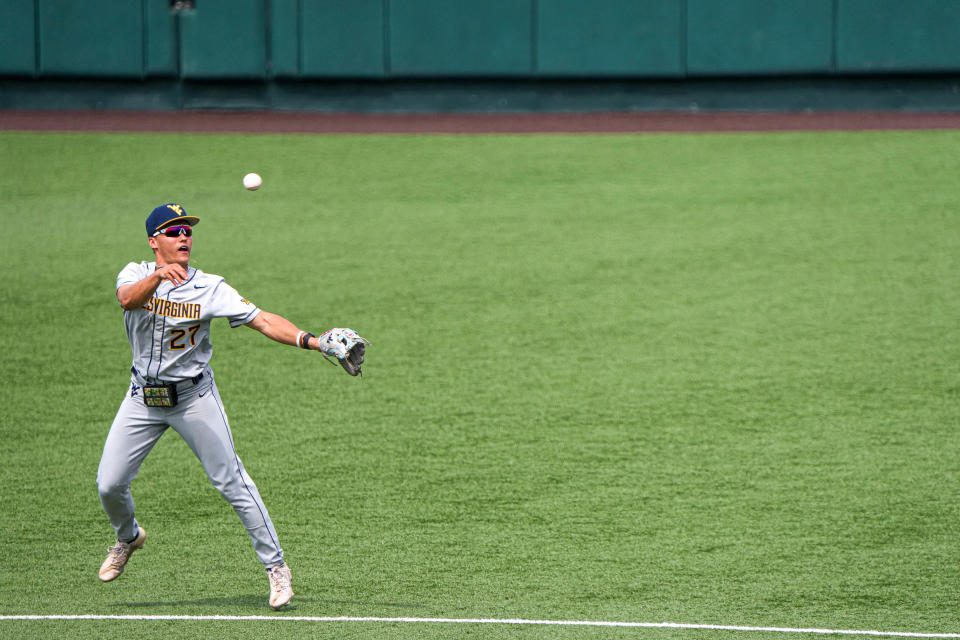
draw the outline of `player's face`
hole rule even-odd
[[[159,234],[149,239],[150,245],[155,251],[158,265],[177,264],[187,266],[192,248],[192,228],[187,225],[169,227]]]

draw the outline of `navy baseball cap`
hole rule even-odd
[[[152,237],[156,233],[166,227],[172,225],[179,225],[184,224],[192,226],[198,224],[199,218],[188,215],[181,205],[174,203],[168,203],[159,206],[154,209],[146,220],[146,229],[148,237]]]

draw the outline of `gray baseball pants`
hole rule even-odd
[[[144,404],[141,389],[144,381],[136,375],[131,379],[131,386],[118,411],[106,439],[97,475],[97,481],[101,503],[116,533],[118,540],[127,541],[136,537],[138,529],[130,487],[143,461],[169,426],[183,438],[202,464],[212,484],[233,507],[246,528],[259,559],[266,568],[283,564],[283,554],[276,532],[256,486],[246,471],[236,451],[224,408],[210,368],[198,383],[181,385],[178,405],[172,408],[148,407]]]

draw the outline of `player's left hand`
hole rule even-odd
[[[336,358],[341,366],[352,376],[362,375],[362,366],[365,356],[365,347],[371,343],[353,330],[348,328],[333,328],[318,337],[318,349],[324,357],[331,356]]]

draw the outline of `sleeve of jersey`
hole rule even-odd
[[[248,323],[256,317],[261,311],[256,305],[244,298],[234,289],[225,282],[221,280],[213,292],[213,317],[227,317],[231,327],[237,327]]]
[[[141,265],[139,263],[131,262],[117,275],[116,287],[117,291],[121,286],[137,282],[146,276],[140,274],[140,269]]]

